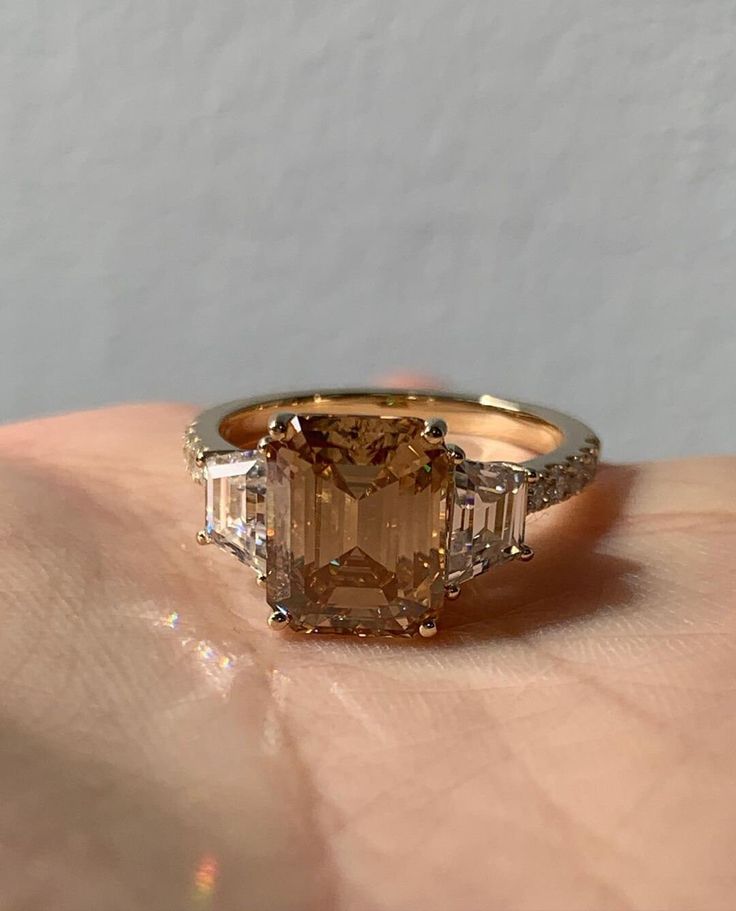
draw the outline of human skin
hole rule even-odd
[[[433,641],[319,638],[269,630],[263,592],[249,572],[224,552],[193,541],[202,516],[202,490],[189,482],[182,468],[181,431],[196,409],[177,404],[112,407],[1,428],[2,588],[0,775],[0,908],[12,911],[203,911],[421,911],[689,909],[731,911],[736,905],[736,562],[736,460],[725,458],[604,467],[588,492],[529,521],[528,539],[538,553],[531,564],[513,564],[465,586]]]

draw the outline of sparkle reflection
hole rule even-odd
[[[219,868],[218,862],[216,857],[210,854],[204,854],[200,859],[195,871],[194,880],[194,897],[196,906],[202,908],[209,907],[215,890]]]
[[[156,625],[164,629],[177,631],[180,635],[179,643],[184,651],[194,657],[210,683],[225,696],[228,694],[236,669],[237,661],[235,656],[223,647],[219,647],[210,641],[192,636],[186,635],[187,630],[178,611],[174,610],[156,619]]]

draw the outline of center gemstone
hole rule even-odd
[[[283,438],[267,443],[267,601],[273,608],[288,612],[290,625],[297,630],[379,635],[413,635],[423,621],[435,617],[444,599],[449,510],[453,465],[443,443],[423,437],[424,423],[420,418],[322,415],[297,415],[290,420]]]

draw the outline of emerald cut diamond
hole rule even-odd
[[[436,615],[444,600],[449,499],[452,488],[452,461],[442,441],[425,438],[423,421],[419,418],[313,414],[292,416],[279,439],[267,442],[267,602],[276,610],[285,613],[292,628],[312,632],[351,633],[361,635],[412,635]]]

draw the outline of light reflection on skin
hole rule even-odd
[[[270,698],[263,719],[262,733],[264,749],[269,753],[274,755],[279,753],[283,748],[283,727],[280,720],[283,714],[287,697],[287,690],[291,683],[290,679],[277,668],[272,668],[269,677]]]
[[[171,611],[162,621],[162,625],[166,626],[174,630],[178,625],[179,621],[179,615],[177,611]]]
[[[201,908],[210,907],[215,890],[219,868],[217,858],[210,854],[203,854],[195,870],[194,881],[194,902],[196,907]]]
[[[185,635],[179,639],[182,648],[197,659],[208,680],[225,696],[229,693],[236,668],[237,660],[233,654],[207,640]],[[182,625],[179,611],[173,610],[156,621],[156,626],[175,631],[181,631]]]

